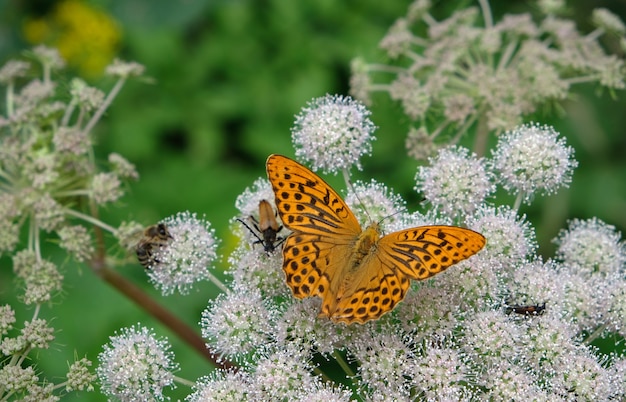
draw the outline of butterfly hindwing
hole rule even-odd
[[[286,281],[296,298],[303,298],[311,296],[319,296],[324,298],[330,289],[330,274],[327,268],[333,263],[328,257],[329,250],[338,247],[331,243],[323,241],[319,235],[315,235],[299,233],[290,235],[285,242],[283,249],[283,267],[286,277]]]
[[[322,313],[327,306],[328,316],[335,321],[350,323],[355,322],[364,323],[369,320],[378,318],[383,314],[393,309],[397,303],[403,299],[410,286],[410,279],[400,271],[396,270],[394,266],[383,264],[378,258],[374,257],[365,260],[360,268],[366,273],[354,278],[347,278],[346,283],[345,293],[338,298],[335,305],[324,303],[322,307]]]

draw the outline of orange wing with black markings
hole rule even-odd
[[[404,298],[412,279],[420,280],[425,279],[478,252],[485,245],[485,237],[471,230],[452,226],[424,226],[395,232],[381,238],[378,224],[372,223],[363,231],[355,216],[339,195],[321,178],[299,163],[280,155],[271,155],[267,161],[267,173],[275,194],[278,212],[284,225],[293,232],[286,240],[283,249],[283,266],[287,284],[297,298],[317,296],[322,299],[321,315],[336,321],[348,323],[356,322],[361,323],[377,318],[389,311]]]

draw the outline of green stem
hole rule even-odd
[[[64,114],[61,121],[61,126],[63,127],[67,127],[69,123],[71,116],[72,115],[74,110],[77,103],[76,99],[72,99],[72,100],[68,105],[65,110]]]
[[[341,170],[343,177],[347,187],[352,191],[354,192],[354,191],[351,180],[350,179],[350,174],[348,169],[346,168],[345,168]]]
[[[84,214],[79,212],[72,209],[67,208],[62,211],[67,214],[78,218],[90,223],[111,233],[116,233],[117,229],[113,227],[108,225],[101,221],[89,215]]]
[[[37,318],[40,311],[41,305],[39,304],[37,304],[35,308],[35,311],[34,311],[32,320],[38,319]]]
[[[521,205],[521,203],[524,197],[524,192],[522,191],[520,191],[517,195],[513,208],[514,212],[518,212]]]
[[[216,277],[209,272],[208,271],[208,275],[211,281],[212,282],[225,293],[230,293],[230,291],[227,286]]]
[[[347,377],[351,377],[351,378],[355,376],[354,372],[342,356],[335,350],[336,351],[333,351],[332,355],[337,362],[343,370]]]
[[[589,43],[597,41],[599,37],[606,33],[604,29],[602,28],[597,28],[592,32],[591,32],[585,36],[586,41]]]
[[[457,131],[457,133],[450,143],[455,145],[459,142],[462,137],[469,129],[474,123],[477,119],[477,115],[476,114],[472,114],[470,118],[466,120],[466,121]]]
[[[321,377],[324,382],[331,382],[333,381],[332,378],[328,377],[319,367],[315,367],[313,370],[314,374],[319,375],[317,376]]]
[[[39,227],[35,218],[32,218],[29,233],[29,244],[31,244],[35,253],[37,261],[40,262],[41,260],[41,253],[39,237]]]
[[[92,117],[83,130],[85,134],[90,132],[108,108],[123,86],[126,80],[125,78],[120,78],[115,85],[108,95],[105,100],[100,107]]]
[[[474,145],[474,151],[479,158],[485,156],[487,146],[489,130],[488,131],[487,121],[484,114],[482,114],[477,123],[476,135]]]
[[[6,95],[7,118],[11,118],[13,116],[14,112],[14,90],[15,88],[14,83],[12,80],[8,83]]]
[[[187,386],[190,387],[194,386],[195,384],[194,382],[177,376],[173,376],[174,381],[176,381],[176,382]]]
[[[88,196],[91,192],[85,189],[78,189],[76,190],[55,192],[55,196],[59,198],[64,197],[65,197]]]
[[[43,81],[45,84],[49,84],[51,81],[51,67],[50,63],[44,63],[46,62],[42,63],[43,71]]]
[[[499,64],[497,68],[497,71],[501,71],[505,69],[507,65],[509,65],[510,62],[513,56],[514,52],[517,47],[518,43],[516,42],[510,42],[501,57],[500,60]]]
[[[606,329],[608,325],[608,324],[605,323],[598,328],[583,341],[583,343],[588,345],[600,336]]]
[[[479,0],[479,4],[481,8],[486,28],[492,28],[493,26],[493,19],[490,8],[488,0]]]

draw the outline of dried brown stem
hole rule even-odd
[[[221,361],[207,349],[204,341],[194,330],[172,313],[159,304],[151,298],[138,287],[116,272],[106,267],[104,267],[97,271],[100,277],[157,319],[175,333],[184,341],[212,363],[216,367],[224,369],[235,369],[234,365],[227,361]]]
[[[236,370],[238,366],[226,360],[219,359],[207,349],[204,340],[192,328],[154,300],[131,282],[110,268],[106,265],[104,237],[101,228],[94,226],[95,235],[97,246],[96,252],[92,260],[90,265],[94,272],[104,280],[161,322],[177,335],[186,343],[197,351],[208,360],[216,367],[224,369],[232,369]],[[98,214],[97,206],[91,205],[91,215],[97,218]]]

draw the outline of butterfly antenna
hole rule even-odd
[[[350,190],[354,194],[361,206],[361,208],[367,216],[370,222],[372,222],[373,221],[366,208],[365,209],[365,205],[361,199],[356,191],[352,182],[350,178],[349,173],[347,169],[342,169],[342,174],[343,172],[344,179],[347,185]]]
[[[406,211],[397,211],[389,215],[385,216],[378,221],[378,223],[382,230],[382,227],[383,229],[382,223],[384,220],[392,217],[396,215]],[[382,231],[384,234],[384,229]]]
[[[397,211],[380,219],[378,223],[380,224],[386,219],[390,218],[403,212],[406,212],[406,209],[402,211]]]

